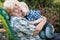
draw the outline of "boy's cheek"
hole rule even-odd
[[[26,16],[28,14],[26,13],[22,13],[23,16]]]

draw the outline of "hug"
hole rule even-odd
[[[54,38],[55,34],[54,35],[54,30],[53,25],[48,22],[46,17],[42,16],[40,11],[36,10],[30,10],[28,6],[25,2],[20,2],[17,0],[11,0],[13,1],[9,0],[10,1],[6,0],[4,3],[4,7],[3,7],[6,11],[7,13],[10,17],[10,22],[11,28],[12,28],[15,33],[16,31],[17,40],[44,40],[52,38]]]

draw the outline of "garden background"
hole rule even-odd
[[[20,0],[18,1],[23,1],[27,3],[30,9],[40,10],[41,11],[41,15],[43,15],[47,18],[50,23],[54,25],[55,31],[56,33],[60,33],[60,15],[59,17],[60,13],[60,0]],[[0,0],[0,7],[3,7],[3,2],[6,0]]]

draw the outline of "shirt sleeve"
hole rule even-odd
[[[36,20],[40,18],[43,18],[40,12],[41,11],[35,10],[33,10],[32,13],[32,15],[35,19]]]
[[[22,32],[29,35],[33,35],[33,33],[35,30],[35,26],[27,24],[28,23],[24,21],[19,19],[15,19],[13,22],[13,26],[15,31],[20,32]]]

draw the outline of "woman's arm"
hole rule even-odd
[[[43,20],[37,25],[36,30],[42,31],[41,30],[44,26],[47,20],[44,16],[43,18],[45,19]]]
[[[40,34],[39,33],[43,28],[47,20],[44,16],[44,20],[43,20],[37,25],[36,30],[34,33],[34,35]]]
[[[33,35],[34,30],[35,31],[35,26],[31,25],[28,26],[28,25],[25,25],[24,22],[22,21],[22,24],[21,23],[20,19],[17,19],[13,21],[13,28],[14,28],[14,31],[17,31],[17,32],[22,32],[29,35]],[[22,25],[23,24],[23,25]]]

